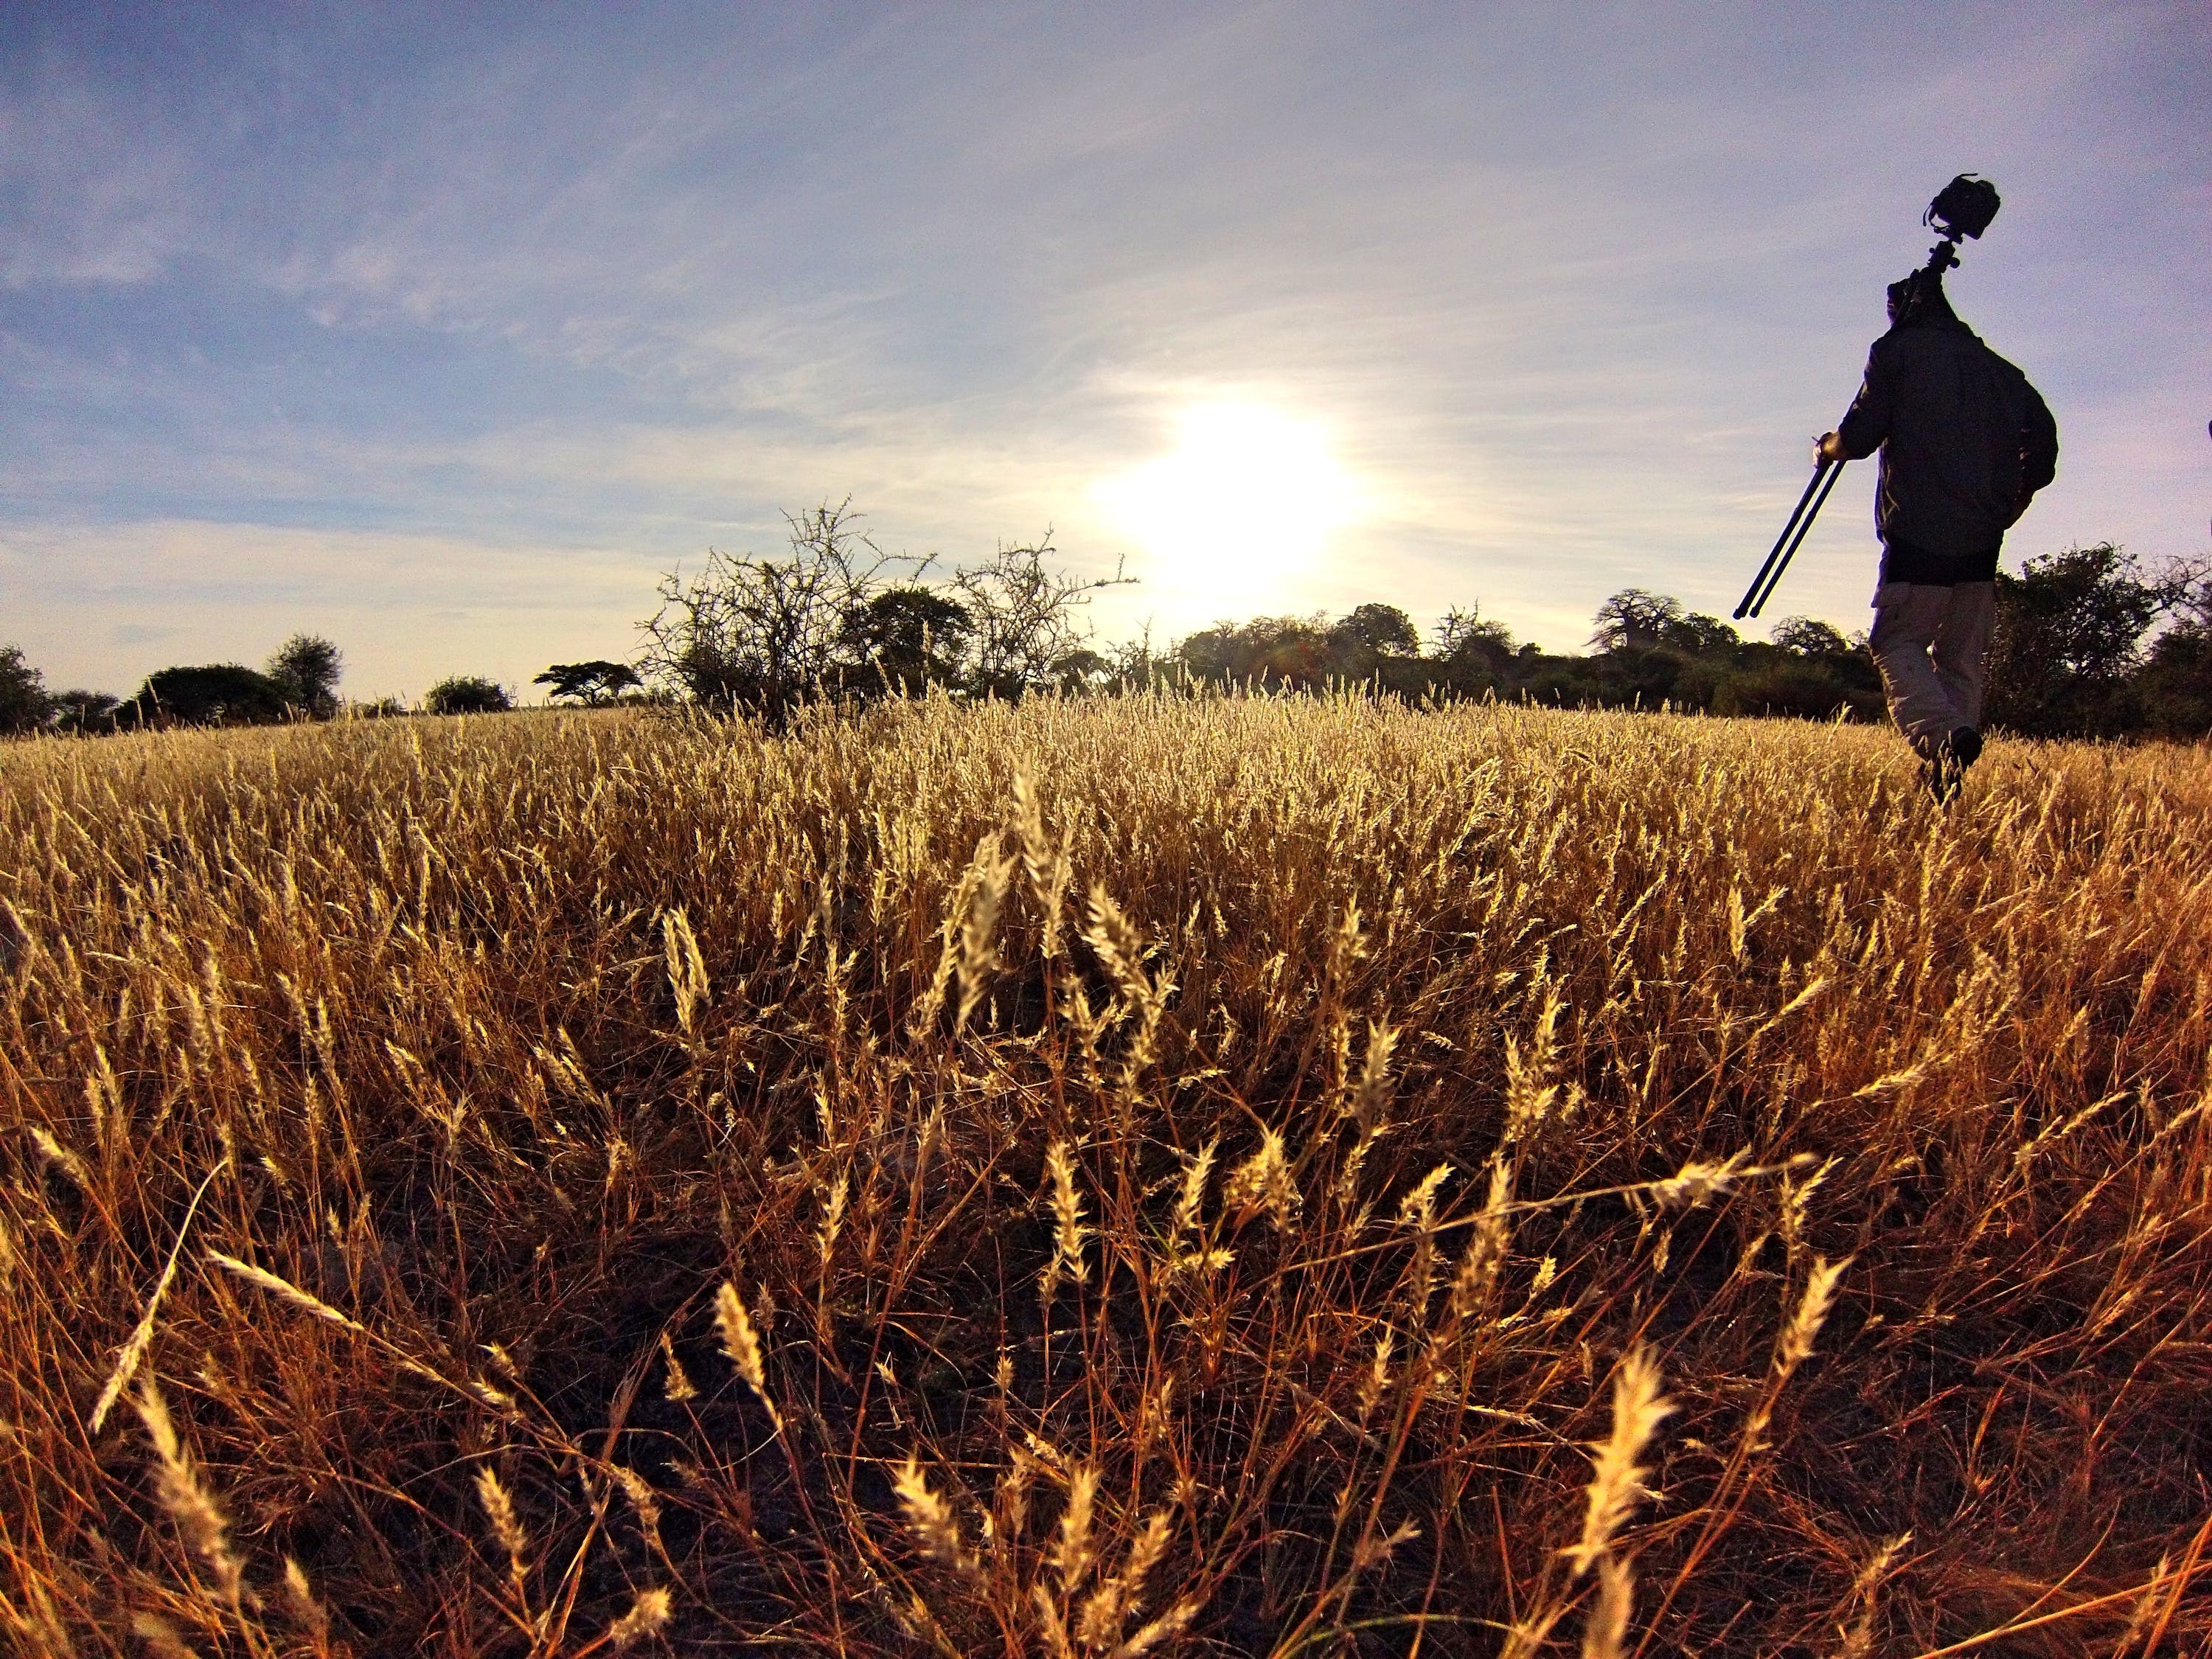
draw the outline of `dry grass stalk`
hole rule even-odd
[[[1094,1559],[1092,1526],[1098,1479],[1096,1469],[1080,1465],[1070,1475],[1066,1504],[1049,1560],[1059,1574],[1064,1594],[1072,1595]]]
[[[161,1659],[199,1659],[198,1652],[187,1643],[173,1624],[156,1614],[142,1611],[133,1613],[131,1622],[132,1633]]]
[[[147,1349],[150,1346],[161,1304],[174,1278],[185,1241],[193,1218],[208,1187],[224,1166],[219,1166],[204,1178],[192,1197],[165,1264],[139,1322],[125,1342],[87,1421],[89,1432],[98,1435],[110,1410],[134,1376]]]
[[[659,1633],[669,1622],[672,1611],[670,1593],[664,1588],[652,1588],[638,1592],[630,1608],[608,1628],[607,1639],[617,1650],[625,1650],[650,1636]]]
[[[1621,1659],[1633,1601],[1633,1573],[1631,1563],[1606,1553],[1598,1559],[1598,1592],[1585,1617],[1582,1647],[1583,1659]]]
[[[1261,1129],[1260,1147],[1231,1173],[1223,1188],[1224,1207],[1247,1213],[1256,1208],[1269,1215],[1277,1231],[1289,1231],[1303,1211],[1303,1196],[1295,1182],[1281,1135],[1273,1129]]]
[[[315,1595],[304,1570],[295,1559],[286,1556],[283,1580],[286,1602],[296,1624],[307,1634],[319,1655],[328,1650],[331,1636],[328,1610]]]
[[[1780,1379],[1790,1377],[1813,1352],[1814,1341],[1832,1308],[1838,1284],[1850,1263],[1849,1257],[1831,1265],[1825,1258],[1814,1258],[1804,1292],[1791,1319],[1778,1342],[1773,1366]]]
[[[1510,1236],[1507,1209],[1511,1200],[1512,1172],[1501,1157],[1493,1160],[1483,1209],[1479,1212],[1450,1288],[1449,1307],[1453,1322],[1460,1324],[1483,1317],[1490,1307],[1506,1260]]]
[[[783,1418],[769,1389],[761,1346],[754,1322],[733,1282],[725,1281],[718,1286],[715,1300],[715,1319],[724,1352],[729,1358],[742,1379],[767,1411],[773,1424],[780,1430]]]
[[[149,1375],[143,1377],[136,1405],[160,1465],[158,1492],[187,1547],[212,1576],[217,1593],[234,1617],[241,1611],[242,1563],[229,1545],[227,1518],[198,1474],[175,1430],[156,1381]]]
[[[1581,1538],[1565,1552],[1571,1572],[1578,1577],[1608,1550],[1611,1540],[1639,1499],[1650,1495],[1641,1481],[1646,1469],[1636,1462],[1659,1422],[1674,1409],[1661,1392],[1661,1376],[1657,1365],[1640,1346],[1624,1357],[1615,1375],[1612,1430],[1606,1441],[1593,1443],[1593,1479],[1587,1488],[1588,1504]]]
[[[1871,1650],[1877,1593],[1893,1563],[1912,1536],[1908,1533],[1890,1540],[1875,1553],[1860,1571],[1852,1586],[1851,1599],[1856,1605],[1856,1616],[1842,1632],[1844,1641],[1838,1650],[1838,1659],[1862,1659]],[[2136,1632],[2132,1626],[2114,1651],[2125,1654]],[[2162,1560],[2154,1579],[2163,1576],[2165,1564]],[[2150,1604],[2145,1597],[2137,1612]]]
[[[697,1391],[676,1352],[671,1334],[665,1328],[659,1336],[664,1360],[664,1397],[673,1403],[684,1403],[696,1398]]]
[[[997,853],[995,834],[978,842],[971,869],[975,874],[967,913],[962,926],[957,969],[960,994],[954,1024],[956,1032],[965,1029],[975,1007],[988,990],[999,962],[994,935],[1012,864]]]
[[[526,1586],[529,1569],[530,1541],[510,1498],[495,1469],[487,1465],[477,1472],[475,1481],[477,1496],[496,1540],[507,1556],[509,1578],[519,1592]]]
[[[280,1276],[219,1251],[210,1250],[207,1258],[230,1273],[271,1293],[316,1317],[364,1336],[371,1334],[365,1327],[353,1318]]]
[[[710,982],[696,938],[684,910],[679,908],[668,912],[663,916],[664,963],[675,1001],[679,1030],[687,1037],[695,1035],[697,1014],[710,996]]]
[[[1121,1570],[1103,1580],[1085,1602],[1076,1621],[1076,1639],[1094,1651],[1116,1643],[1146,1579],[1164,1555],[1169,1538],[1169,1522],[1164,1510],[1151,1514],[1130,1546]]]
[[[927,1559],[972,1576],[978,1569],[975,1560],[961,1542],[957,1520],[947,1501],[931,1489],[916,1456],[911,1454],[894,1473],[891,1482],[909,1528]]]
[[[1091,1231],[1084,1223],[1085,1208],[1075,1183],[1073,1162],[1066,1143],[1055,1139],[1046,1151],[1046,1170],[1051,1187],[1050,1202],[1054,1223],[1053,1252],[1040,1277],[1039,1302],[1048,1309],[1064,1280],[1080,1286],[1088,1283],[1089,1267],[1083,1249]]]

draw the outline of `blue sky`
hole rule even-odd
[[[785,511],[849,495],[886,550],[962,557],[1053,530],[1071,569],[1140,577],[1095,608],[1102,635],[1178,634],[1218,617],[1396,602],[1423,621],[1468,604],[1555,648],[1579,646],[1598,601],[1632,583],[1726,614],[1803,483],[1808,439],[1841,414],[1881,316],[1882,286],[1925,257],[1921,206],[1957,170],[1996,179],[2006,207],[1949,284],[1958,310],[2042,387],[2061,424],[2061,472],[2008,544],[2012,559],[2109,537],[2149,558],[2204,554],[2212,505],[2212,10],[2202,5],[422,5],[123,6],[0,0],[0,629],[58,684],[126,690],[165,663],[260,658],[295,628],[338,640],[351,695],[413,694],[451,672],[525,681],[549,660],[628,653],[658,572],[718,548],[771,551]],[[1848,473],[1772,609],[1863,627],[1872,575],[1871,467]],[[1221,410],[1243,422],[1239,465],[1162,461]],[[1182,492],[1133,517],[1130,481],[1174,477]],[[1326,518],[1302,491],[1323,468],[1334,486]]]

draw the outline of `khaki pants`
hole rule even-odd
[[[1986,658],[1994,616],[1994,584],[1973,581],[1949,586],[1887,582],[1878,588],[1873,602],[1876,615],[1869,642],[1883,678],[1890,715],[1915,749],[1926,757],[1958,726],[1980,726]]]

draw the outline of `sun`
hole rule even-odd
[[[1332,453],[1325,426],[1255,403],[1218,400],[1190,407],[1179,417],[1179,440],[1174,451],[1102,486],[1104,503],[1120,529],[1149,554],[1163,585],[1200,598],[1239,598],[1254,605],[1316,564],[1334,532],[1352,520],[1356,502],[1351,483]]]

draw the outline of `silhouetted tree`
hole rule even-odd
[[[1349,657],[1378,658],[1391,655],[1416,655],[1421,647],[1419,633],[1407,613],[1398,606],[1370,602],[1360,605],[1329,627],[1327,637],[1333,649]]]
[[[902,583],[875,592],[842,620],[840,642],[863,687],[871,678],[890,689],[903,687],[917,691],[930,684],[953,685],[962,682],[965,657],[976,629],[967,607],[943,592],[917,585]]]
[[[1449,608],[1434,629],[1436,659],[1445,663],[1478,664],[1494,672],[1503,671],[1516,649],[1510,630],[1502,623],[1480,617],[1478,606]]]
[[[1615,592],[1601,605],[1595,617],[1596,626],[1589,643],[1601,649],[1648,648],[1662,644],[1668,627],[1682,623],[1685,615],[1678,600],[1634,586]]]
[[[981,564],[960,568],[945,586],[968,617],[971,629],[966,643],[966,686],[975,695],[1013,699],[1028,691],[1085,678],[1086,660],[1103,663],[1087,649],[1091,630],[1079,620],[1092,592],[1128,580],[1118,572],[1111,578],[1086,579],[1070,576],[1045,562],[1056,553],[1049,528],[1036,544],[1011,546],[1002,544]]]
[[[1996,579],[1996,617],[1989,669],[1987,718],[1991,723],[2033,736],[2113,736],[2142,722],[2129,677],[2142,662],[2144,636],[2155,622],[2189,598],[2191,573],[2179,566],[2150,575],[2124,549],[2108,542],[2028,560],[2020,577],[2000,572]]]
[[[41,730],[47,723],[52,712],[41,672],[27,663],[20,647],[10,645],[0,647],[0,733],[24,733]]]
[[[453,676],[435,684],[423,696],[424,712],[441,715],[481,714],[509,712],[514,703],[506,689],[495,681],[476,676]]]
[[[2166,631],[2154,641],[2136,680],[2145,728],[2157,735],[2193,741],[2212,733],[2212,623],[2193,618]]]
[[[1743,642],[1732,625],[1701,613],[1685,613],[1665,621],[1659,627],[1658,644],[1693,655],[1730,652]]]
[[[296,632],[282,644],[264,665],[265,677],[282,688],[295,706],[314,719],[330,719],[338,711],[337,690],[343,668],[343,655],[335,642],[319,635]]]
[[[750,708],[781,723],[804,699],[836,684],[843,663],[847,619],[860,611],[882,587],[881,571],[896,562],[861,532],[848,501],[787,516],[789,550],[781,558],[738,557],[710,549],[704,570],[688,581],[672,572],[659,582],[660,610],[640,626],[647,639],[642,658],[647,672],[678,686],[694,701],[717,709]]]
[[[1258,617],[1241,625],[1225,623],[1188,637],[1177,646],[1176,655],[1189,674],[1218,684],[1258,683],[1304,690],[1324,684],[1329,674],[1330,648],[1323,617]]]
[[[1853,649],[1849,641],[1832,624],[1800,616],[1785,617],[1773,626],[1771,635],[1772,642],[1778,648],[1796,656],[1848,655]]]
[[[551,686],[551,698],[580,702],[591,707],[614,702],[623,691],[639,687],[642,683],[637,672],[626,664],[607,659],[592,659],[584,662],[551,665],[545,672],[533,678],[532,684]]]
[[[1091,592],[1124,579],[1079,580],[1052,568],[1050,534],[1034,545],[1000,546],[991,557],[927,588],[918,581],[933,561],[884,555],[860,529],[848,503],[826,504],[788,520],[789,550],[779,558],[740,558],[710,550],[706,569],[688,580],[673,573],[660,581],[661,609],[641,626],[647,639],[641,659],[648,672],[709,708],[750,709],[780,725],[804,701],[817,696],[873,696],[902,677],[885,654],[910,669],[957,671],[956,684],[971,694],[1010,696],[1093,676],[1103,659],[1085,654],[1089,634],[1078,619]],[[893,583],[884,573],[902,565],[904,580]]]
[[[112,731],[115,726],[117,712],[122,706],[119,699],[107,693],[72,688],[54,695],[51,700],[53,708],[52,727],[58,732],[83,735]]]

